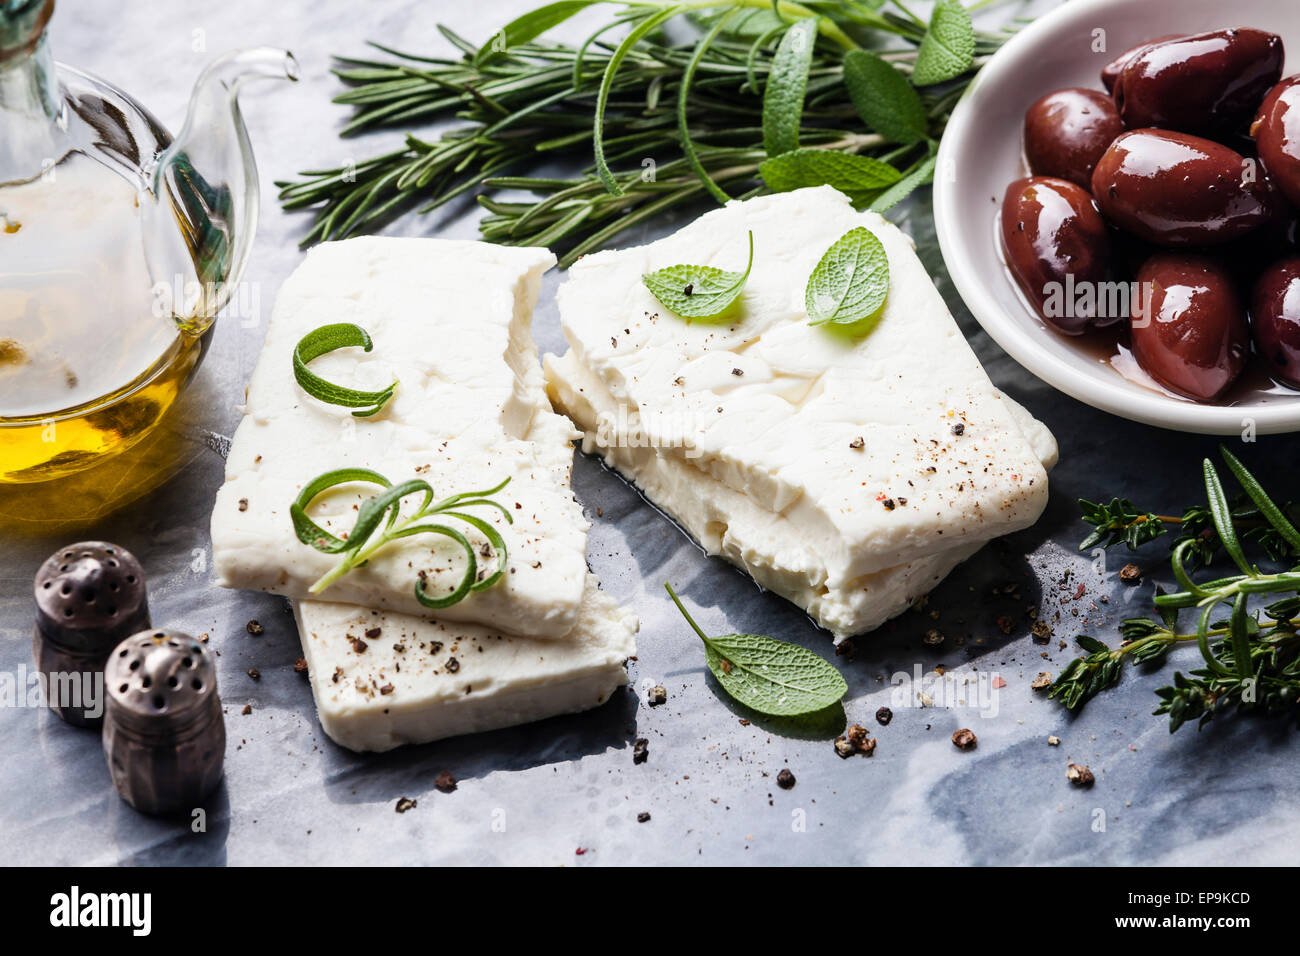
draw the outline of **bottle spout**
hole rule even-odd
[[[183,128],[170,145],[158,155],[151,177],[152,202],[144,203],[146,253],[155,287],[187,290],[179,300],[173,295],[170,302],[172,318],[184,332],[203,333],[230,299],[250,255],[258,218],[259,190],[257,169],[238,100],[243,83],[260,78],[298,80],[298,63],[289,51],[272,48],[257,48],[226,53],[208,66],[195,84]]]

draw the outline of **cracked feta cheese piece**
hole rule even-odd
[[[356,751],[386,751],[401,745],[502,728],[597,707],[628,682],[624,663],[635,651],[636,618],[598,590],[595,576],[588,576],[575,625],[565,641],[550,641],[509,635],[480,625],[432,621],[411,616],[315,601],[294,603],[302,644],[322,728],[337,744]]]
[[[1046,471],[1057,455],[1050,433],[993,388],[903,233],[875,214],[855,212],[846,197],[827,186],[729,204],[648,247],[592,254],[576,263],[558,297],[569,353],[546,359],[551,400],[584,428],[584,451],[599,451],[711,552],[724,555],[768,587],[802,606],[838,637],[868,630],[905,608],[989,539],[1031,525],[1047,503]],[[825,248],[854,226],[866,226],[882,241],[890,261],[890,290],[880,320],[868,335],[855,337],[834,328],[810,326],[803,305],[805,283]],[[754,267],[738,305],[717,319],[686,322],[659,305],[640,281],[644,273],[680,262],[733,269],[753,231]]]
[[[804,608],[817,623],[831,632],[837,642],[848,636],[869,631],[910,607],[986,543],[979,541],[864,575],[835,590],[809,582],[817,579],[820,560],[814,547],[801,537],[800,529],[785,517],[764,511],[746,496],[694,468],[682,457],[661,454],[633,424],[621,431],[612,425],[619,414],[605,388],[568,353],[561,357],[547,356],[546,366],[553,402],[584,429],[583,452],[601,455],[609,465],[633,481],[645,496],[685,528],[708,554],[722,556],[750,574],[757,583]],[[1003,397],[1046,468],[1056,464],[1057,446],[1049,431],[1013,400]]]
[[[473,513],[493,523],[508,543],[508,570],[498,584],[436,613],[441,620],[475,622],[521,634],[558,640],[573,628],[583,600],[587,522],[569,487],[572,428],[550,410],[530,326],[542,275],[555,261],[546,249],[510,248],[474,241],[360,237],[316,246],[279,291],[264,348],[248,388],[245,417],[236,431],[212,519],[215,572],[222,586],[264,590],[296,599],[313,599],[308,588],[338,560],[298,541],[287,510],[305,483],[321,473],[343,467],[371,468],[396,483],[417,477],[427,480],[438,497],[511,483],[495,496],[511,512],[511,525],[495,509],[477,508]],[[413,596],[419,575],[432,595],[451,592],[464,571],[464,554],[444,536],[418,535],[394,542],[323,591],[320,599],[421,616],[430,614]],[[344,348],[314,360],[311,370],[332,383],[369,390],[400,381],[392,401],[374,418],[356,419],[347,408],[322,403],[303,392],[292,375],[292,352],[301,337],[324,324],[352,322],[371,334],[374,349]],[[372,484],[350,484],[323,494],[310,511],[317,523],[338,536],[351,530],[359,503],[379,490]],[[494,561],[486,540],[466,524],[462,530],[481,553],[480,566]],[[404,502],[404,514],[420,500],[414,495]]]

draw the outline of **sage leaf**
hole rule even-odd
[[[958,0],[938,0],[932,12],[929,27],[920,44],[912,75],[912,83],[916,86],[928,86],[955,78],[970,68],[973,62],[975,36],[969,14]]]
[[[846,681],[834,667],[821,657],[798,645],[754,634],[729,634],[713,637],[706,636],[686,610],[670,585],[665,582],[665,588],[683,616],[704,643],[706,664],[725,691],[734,699],[759,713],[779,717],[799,716],[823,710],[839,701],[848,690]]]
[[[873,158],[824,149],[806,148],[792,151],[765,160],[760,167],[760,175],[773,191],[782,192],[829,184],[857,201],[873,197],[883,189],[899,181],[902,174],[893,166]]]
[[[523,14],[504,26],[477,53],[474,60],[480,64],[508,51],[508,49],[531,41],[600,0],[557,0]]]
[[[753,239],[752,231],[749,235],[749,259],[743,272],[724,271],[710,266],[692,265],[673,265],[642,275],[642,281],[660,303],[680,316],[687,318],[708,318],[720,314],[734,302],[742,291],[750,273],[753,261]]]
[[[834,243],[821,258],[808,281],[805,294],[805,304],[812,324],[853,324],[873,315],[880,310],[887,296],[889,285],[889,266],[886,252],[879,239],[864,227],[855,227]]]
[[[803,107],[817,31],[817,19],[810,17],[798,21],[787,30],[780,42],[774,56],[763,98],[762,123],[764,148],[770,157],[798,148]]]
[[[900,71],[876,54],[865,50],[853,50],[845,56],[843,68],[845,84],[855,108],[867,127],[888,141],[908,146],[927,135],[926,113],[919,94]]]
[[[871,211],[882,213],[900,202],[917,189],[932,182],[937,162],[937,156],[931,155],[916,165],[897,182],[875,198],[869,207]]]

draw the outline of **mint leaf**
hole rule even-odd
[[[749,235],[749,259],[743,273],[726,271],[709,266],[689,265],[676,265],[663,268],[642,276],[642,281],[659,302],[680,316],[688,318],[706,318],[720,314],[737,299],[745,284],[753,264],[753,239],[751,231]]]
[[[803,108],[812,56],[817,34],[817,18],[810,17],[798,21],[784,34],[774,56],[763,99],[762,120],[764,148],[770,157],[798,148]]]
[[[760,174],[772,191],[783,192],[808,187],[830,185],[855,199],[864,199],[897,182],[902,174],[892,166],[873,158],[824,149],[804,148],[766,159],[760,166]]]
[[[711,638],[705,635],[685,609],[670,585],[665,582],[665,587],[679,610],[704,643],[706,664],[725,691],[737,701],[757,712],[773,716],[797,716],[821,711],[839,701],[848,690],[845,678],[822,657],[797,645],[753,634],[729,634]]]
[[[875,314],[882,306],[887,296],[889,284],[889,267],[887,255],[879,239],[864,227],[855,227],[834,243],[821,258],[807,282],[805,304],[812,324],[852,324]]]
[[[932,182],[937,160],[936,155],[931,155],[915,166],[896,183],[874,199],[869,208],[874,212],[882,213],[892,207],[912,193],[915,189]]]
[[[926,113],[919,94],[900,71],[876,54],[865,50],[853,50],[845,56],[843,67],[845,83],[854,106],[867,127],[891,142],[907,145],[924,138],[927,132]]]
[[[974,30],[968,13],[958,0],[938,0],[931,16],[929,27],[920,45],[912,76],[912,83],[916,86],[933,85],[959,76],[972,66],[975,43]]]

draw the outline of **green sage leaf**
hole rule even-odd
[[[958,77],[972,66],[975,46],[975,36],[969,14],[958,0],[938,0],[932,12],[929,27],[920,45],[912,76],[912,83],[917,86],[932,85]]]
[[[865,50],[854,50],[845,55],[843,68],[845,83],[856,110],[868,128],[891,142],[907,145],[924,138],[927,132],[926,112],[918,92],[900,71],[876,54]]]
[[[932,182],[937,162],[937,155],[930,155],[915,166],[896,183],[887,189],[874,200],[869,207],[871,211],[882,213],[896,205],[917,189]]]
[[[773,60],[763,99],[762,121],[764,148],[770,157],[798,148],[803,108],[814,47],[817,35],[817,19],[810,17],[798,21],[786,31],[779,44]]]
[[[670,585],[665,582],[665,588],[683,616],[704,643],[706,664],[725,691],[734,699],[757,712],[773,716],[798,716],[823,710],[840,700],[848,690],[846,680],[829,662],[801,646],[759,635],[745,634],[729,634],[711,638],[704,634],[688,613]]]
[[[902,175],[893,166],[872,158],[823,149],[803,148],[766,159],[760,166],[760,174],[772,191],[785,192],[801,188],[829,185],[841,191],[856,201],[873,196],[900,179]]]
[[[508,51],[512,47],[529,42],[600,0],[557,0],[523,14],[504,26],[476,53],[475,60],[480,64]]]

